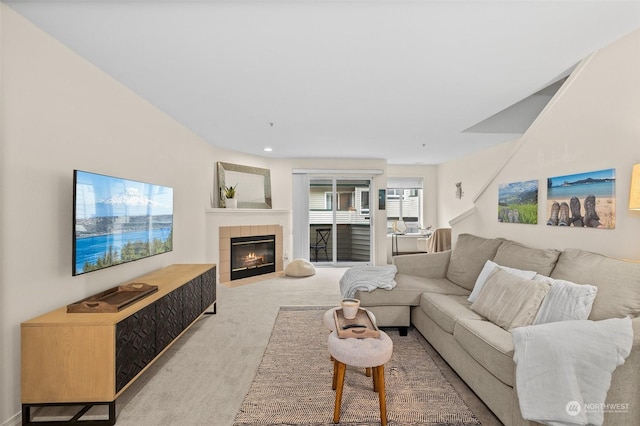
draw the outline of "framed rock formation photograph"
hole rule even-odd
[[[583,228],[614,229],[615,225],[616,199],[615,192],[615,168],[547,178],[547,226],[569,226]]]

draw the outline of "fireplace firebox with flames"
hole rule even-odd
[[[265,235],[261,236],[255,236],[231,238],[231,254],[230,258],[231,264],[231,280],[240,279],[275,272],[275,235]]]

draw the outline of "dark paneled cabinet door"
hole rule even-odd
[[[183,321],[184,327],[186,327],[198,318],[197,317],[202,313],[201,307],[202,301],[202,276],[198,276],[183,286],[182,285],[184,306],[183,309]]]
[[[182,288],[178,288],[160,299],[155,303],[156,307],[156,354],[158,354],[163,350],[184,330],[185,326],[183,322],[183,292]]]
[[[202,292],[202,299],[201,312],[203,312],[216,301],[216,268],[212,268],[206,272],[201,276]]]
[[[141,371],[156,355],[155,345],[156,335],[156,323],[155,304],[151,304],[128,317],[116,325],[116,392],[120,391],[123,387]]]

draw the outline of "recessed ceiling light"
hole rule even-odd
[[[266,152],[271,152],[274,150],[270,147],[265,147],[264,150]]]

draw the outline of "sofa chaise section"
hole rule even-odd
[[[470,291],[453,283],[445,277],[448,269],[451,251],[432,253],[428,262],[421,262],[423,254],[413,254],[394,257],[393,261],[398,269],[395,279],[397,284],[393,290],[377,290],[372,292],[360,291],[356,292],[355,297],[361,300],[361,306],[365,307],[375,315],[378,325],[384,327],[400,327],[402,335],[406,335],[406,330],[410,325],[410,307],[419,306],[422,295],[426,292],[431,293],[469,296]]]

